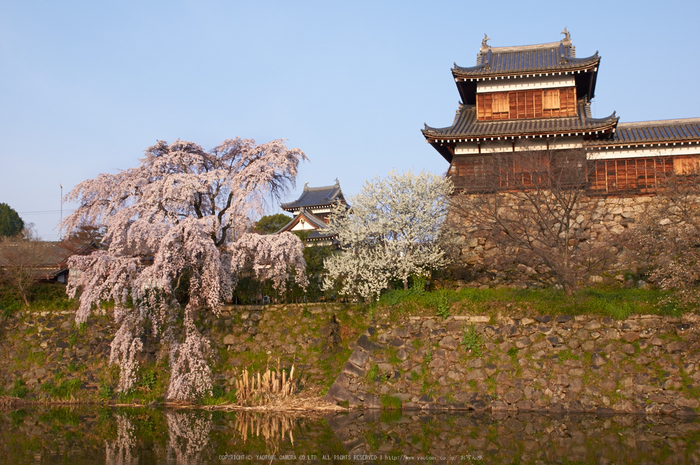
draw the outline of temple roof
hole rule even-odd
[[[472,67],[460,67],[455,64],[452,71],[455,78],[482,78],[498,76],[509,76],[526,74],[582,70],[594,67],[599,63],[600,59],[597,52],[588,58],[575,58],[575,48],[572,44],[569,33],[564,29],[565,38],[558,42],[523,46],[501,47],[491,47],[486,43],[489,38],[485,37],[480,51],[477,57],[477,65]]]
[[[303,207],[308,208],[330,206],[338,202],[345,203],[345,201],[337,179],[336,183],[331,186],[309,188],[307,182],[300,197],[296,200],[292,202],[282,204],[281,208],[287,211],[293,212]]]
[[[278,231],[274,234],[280,233],[286,231],[291,231],[291,229],[301,221],[306,221],[316,229],[323,229],[328,227],[328,224],[303,207],[301,207],[299,213],[293,218],[284,226]]]
[[[613,131],[619,118],[613,114],[604,118],[591,118],[590,104],[582,99],[578,104],[578,115],[571,117],[560,117],[504,120],[494,121],[478,121],[476,115],[476,106],[470,105],[460,105],[453,125],[445,128],[433,128],[426,125],[422,133],[431,144],[451,143],[484,140],[491,140],[495,138],[519,138],[527,136],[562,136],[593,135]],[[449,161],[453,157],[437,147],[434,147]]]
[[[32,261],[25,264],[30,267],[44,268],[48,267],[61,268],[67,268],[67,259],[73,255],[87,255],[96,249],[88,244],[76,244],[67,240],[62,242],[50,241],[38,241],[31,243],[35,249],[33,254],[27,259]],[[0,248],[7,248],[18,247],[23,244],[11,241],[0,243]],[[0,267],[7,266],[7,261],[0,254]]]
[[[591,101],[594,97],[598,66],[601,60],[597,52],[588,58],[576,58],[575,48],[572,44],[569,32],[565,28],[562,32],[566,37],[560,41],[542,44],[504,47],[492,47],[486,43],[491,39],[485,36],[476,60],[476,66],[464,67],[454,64],[452,70],[463,104],[474,104],[478,81],[530,77],[541,77],[551,75],[572,75],[575,79],[578,97]]]
[[[301,207],[299,213],[288,223],[274,234],[278,234],[287,231],[291,232],[294,227],[301,221],[306,221],[316,229],[302,231],[307,233],[306,240],[316,241],[315,240],[331,239],[334,238],[336,234],[328,232],[328,224],[303,207]]]
[[[611,140],[590,142],[586,145],[602,146],[611,146],[630,145],[700,141],[700,118],[689,118],[685,119],[677,119],[650,121],[623,123],[618,123],[614,137]]]

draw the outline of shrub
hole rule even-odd
[[[18,379],[16,381],[15,379],[12,389],[8,392],[11,397],[23,398],[27,395],[28,391],[23,380]]]
[[[482,352],[481,353],[482,340],[481,335],[478,334],[476,330],[475,325],[472,324],[469,328],[463,331],[463,335],[462,339],[461,344],[467,352],[470,352],[477,356],[481,356]]]
[[[382,409],[389,409],[400,410],[402,407],[402,401],[397,397],[386,394],[380,397],[380,404]]]
[[[41,385],[41,390],[48,393],[52,398],[56,398],[64,400],[67,400],[74,396],[72,395],[79,390],[81,383],[80,379],[74,378],[75,379],[65,380],[57,385],[52,381],[47,381]]]
[[[437,311],[436,313],[438,317],[445,319],[450,316],[450,300],[445,292],[439,292],[439,299],[437,305]]]
[[[100,385],[98,392],[98,398],[102,400],[109,400],[113,397],[114,393],[112,386],[108,383],[104,382]]]
[[[367,372],[366,375],[366,379],[371,382],[374,382],[377,378],[379,374],[379,369],[377,364],[373,364]]]

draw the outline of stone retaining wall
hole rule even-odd
[[[504,411],[601,412],[695,415],[700,405],[700,342],[698,338],[698,316],[693,314],[678,318],[649,315],[631,317],[622,321],[592,316],[546,316],[494,319],[487,316],[454,316],[442,320],[429,317],[413,317],[397,323],[376,322],[357,341],[352,354],[327,394],[329,400],[356,407],[373,408],[399,406],[405,410],[459,409]]]
[[[474,315],[451,316],[443,320],[433,317],[411,317],[401,321],[378,320],[366,328],[365,315],[352,307],[327,305],[283,305],[260,307],[227,307],[220,317],[205,315],[198,325],[212,342],[212,366],[217,384],[229,390],[235,373],[243,367],[258,369],[281,358],[282,367],[294,364],[305,382],[305,393],[319,392],[334,381],[326,396],[331,400],[363,408],[396,407],[421,410],[448,409],[595,412],[621,412],[694,415],[700,407],[700,364],[699,315],[690,314],[677,318],[650,315],[632,317],[622,321],[590,316],[493,317]],[[51,400],[41,385],[53,380],[55,384],[74,379],[81,381],[77,400],[97,400],[101,386],[108,382],[109,343],[116,329],[108,316],[92,317],[82,330],[73,324],[73,312],[22,313],[5,322],[0,334],[0,385],[8,394],[18,379],[28,388],[27,400]],[[144,360],[157,358],[156,347],[146,344]]]
[[[614,244],[616,239],[622,234],[634,227],[637,220],[654,198],[650,196],[638,196],[636,197],[624,197],[584,198],[580,203],[580,214],[576,215],[572,228],[590,241]],[[447,223],[454,225],[456,244],[455,258],[464,265],[479,268],[489,261],[493,257],[504,253],[494,241],[476,228],[452,214]],[[527,210],[527,203],[514,194],[503,193],[498,195],[505,196],[504,208],[510,211]],[[535,274],[535,270],[520,265],[519,270],[524,276]],[[626,264],[624,255],[618,266],[624,268]]]
[[[74,324],[75,311],[43,311],[41,312],[22,312],[2,322],[0,334],[0,387],[9,394],[16,381],[21,381],[29,392],[28,399],[36,399],[43,394],[40,388],[41,384],[60,376],[61,381],[80,380],[80,391],[89,396],[96,395],[100,381],[99,376],[109,360],[110,342],[116,329],[112,321],[105,316],[92,317],[89,324],[79,327]]]
[[[367,327],[354,321],[363,319],[354,314],[351,308],[339,305],[311,304],[296,304],[253,307],[230,306],[226,308],[221,318],[210,317],[202,326],[215,329],[209,335],[215,347],[226,349],[226,367],[217,373],[218,379],[233,385],[235,369],[246,367],[258,370],[269,361],[274,368],[279,358],[282,367],[289,368],[294,364],[296,373],[302,377],[306,391],[317,392],[327,387],[338,372],[343,361],[349,354],[348,343]]]
[[[347,347],[367,325],[356,321],[352,308],[335,305],[307,304],[257,306],[226,306],[219,316],[207,311],[197,319],[197,326],[205,337],[211,341],[210,365],[217,385],[226,391],[230,390],[237,372],[245,368],[262,372],[268,366],[289,368],[294,364],[296,376],[309,392],[319,392],[331,383],[350,352]],[[98,394],[103,386],[116,387],[114,367],[109,366],[110,344],[117,327],[109,315],[91,316],[83,327],[74,324],[75,311],[53,311],[31,312],[26,311],[4,320],[0,326],[0,395],[11,395],[18,382],[27,390],[25,400],[37,401],[70,399],[53,399],[42,385],[72,382],[79,386],[70,396],[75,400],[84,401],[106,400]],[[146,334],[142,339],[145,349],[137,356],[143,366],[156,371],[156,379],[162,380],[166,388],[169,375],[167,364],[168,350]]]

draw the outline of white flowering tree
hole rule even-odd
[[[391,280],[399,279],[407,289],[409,278],[413,275],[425,275],[446,265],[447,260],[437,241],[440,226],[445,219],[448,195],[452,192],[452,182],[440,176],[424,172],[417,175],[411,172],[397,173],[392,171],[386,179],[376,178],[370,182],[366,182],[361,192],[350,200],[351,209],[347,210],[341,205],[336,208],[329,228],[337,235],[342,250],[323,261],[327,272],[323,287],[327,290],[338,286],[342,295],[358,295],[367,300],[378,298],[382,290],[387,289]]]
[[[271,279],[276,287],[283,287],[292,268],[297,269],[294,275],[303,286],[306,281],[302,242],[291,233],[263,236],[249,232],[252,216],[259,217],[267,200],[279,197],[295,179],[299,162],[307,158],[300,149],[290,149],[280,140],[258,145],[252,140],[236,138],[207,151],[193,143],[178,140],[171,144],[162,141],[147,149],[139,166],[114,175],[104,174],[79,184],[67,196],[65,200],[78,203],[78,208],[61,225],[70,232],[87,223],[105,227],[104,248],[88,256],[73,256],[69,262],[70,267],[81,271],[78,277],[70,280],[67,291],[71,298],[80,292],[76,321],[81,324],[105,301],[114,301],[114,316],[119,328],[111,344],[111,362],[120,366],[119,391],[129,390],[135,382],[138,365],[136,357],[141,348],[144,323],[149,321],[155,335],[169,345],[171,370],[168,398],[183,399],[206,395],[212,388],[212,375],[206,360],[209,344],[196,327],[194,321],[197,312],[204,310],[218,313],[224,301],[229,300],[243,267],[251,267],[258,279]],[[184,328],[177,332],[172,323],[182,319]]]

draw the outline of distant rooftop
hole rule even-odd
[[[29,273],[41,279],[52,279],[62,272],[68,269],[67,261],[70,256],[75,255],[87,255],[96,249],[95,245],[68,239],[61,242],[55,242],[39,241],[28,243],[9,241],[0,243],[0,251],[7,249],[18,248],[21,255],[22,265],[27,267]],[[7,260],[13,260],[13,253],[0,253],[0,268],[13,265]],[[24,248],[30,245],[30,249]]]
[[[288,223],[274,234],[279,234],[286,231],[292,231],[295,226],[300,222],[307,221],[314,228],[302,230],[308,235],[304,239],[312,242],[326,240],[332,240],[338,235],[328,232],[328,224],[303,207],[302,206],[297,215]]]
[[[292,202],[282,204],[281,208],[286,211],[293,212],[297,211],[302,208],[311,209],[315,207],[323,207],[330,206],[338,202],[345,203],[345,201],[337,178],[335,184],[331,186],[317,187],[312,188],[308,187],[308,183],[305,184],[304,189],[300,197],[296,200]]]

